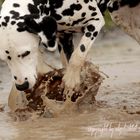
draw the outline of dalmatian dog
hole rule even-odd
[[[38,48],[39,44],[43,44],[49,51],[54,51],[58,47],[60,52],[64,53],[69,63],[66,68],[65,74],[63,78],[63,83],[64,81],[66,87],[64,92],[67,98],[71,100],[72,93],[74,88],[78,87],[80,83],[80,72],[86,58],[87,54],[94,42],[101,29],[104,25],[104,21],[103,12],[107,9],[112,13],[127,5],[130,7],[135,7],[140,4],[139,0],[135,0],[132,2],[129,0],[117,0],[112,2],[111,0],[27,0],[22,1],[20,0],[5,0],[2,6],[1,12],[0,27],[1,40],[0,51],[0,58],[7,62],[11,71],[14,83],[18,91],[23,91],[33,87],[35,83],[38,74],[37,70],[39,66],[38,57]],[[74,34],[79,32],[83,34],[83,35],[78,45],[74,51],[72,39]]]
[[[71,89],[80,83],[80,71],[81,67],[84,62],[87,53],[94,41],[97,35],[101,28],[104,24],[104,20],[102,15],[97,5],[96,1],[81,1],[73,0],[75,1],[65,0],[56,1],[52,0],[30,0],[26,1],[14,0],[5,0],[2,6],[1,13],[1,22],[0,33],[2,37],[1,48],[0,46],[1,51],[0,54],[1,58],[7,62],[12,73],[15,84],[17,89],[22,91],[32,87],[35,84],[37,75],[36,69],[37,65],[37,56],[36,51],[40,42],[51,51],[56,49],[56,35],[55,31],[62,32],[84,32],[83,36],[76,50],[72,54],[65,75],[63,79],[65,83],[66,87]],[[86,9],[88,12],[86,13]],[[94,14],[98,14],[95,16]]]
[[[133,38],[140,44],[140,20],[139,16],[140,12],[140,1],[138,0],[111,0],[113,1],[107,0],[97,0],[98,4],[98,6],[103,15],[105,11],[107,8],[110,14],[112,19],[116,25],[117,25],[125,32]]]

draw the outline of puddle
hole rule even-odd
[[[110,44],[107,42],[102,42],[102,46],[101,48],[97,42],[97,47],[91,50],[92,58],[95,64],[99,64],[103,72],[110,76],[110,78],[106,79],[102,85],[97,96],[97,100],[105,102],[106,104],[105,106],[97,107],[90,108],[90,111],[86,111],[86,110],[82,113],[79,112],[72,114],[61,116],[57,118],[41,118],[33,120],[29,120],[21,122],[15,121],[8,115],[8,108],[5,112],[0,112],[0,140],[64,140],[110,140],[140,140],[140,114],[136,113],[140,111],[140,63],[139,59],[140,53],[140,49],[138,45],[129,38],[125,38],[124,41],[120,41],[122,46],[122,49],[119,44],[114,48],[111,39]],[[9,71],[4,63],[0,63],[0,104],[7,104],[7,100],[11,85],[10,75]],[[105,45],[107,47],[103,47]]]

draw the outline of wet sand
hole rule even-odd
[[[116,140],[140,140],[140,60],[140,48],[138,44],[132,39],[119,31],[114,31],[113,33],[109,33],[103,37],[99,37],[94,46],[90,52],[88,59],[92,61],[96,64],[100,66],[100,70],[107,74],[110,78],[106,78],[101,86],[97,96],[96,95],[97,104],[88,105],[83,109],[71,114],[66,114],[61,116],[57,118],[41,118],[32,120],[28,120],[23,122],[14,121],[12,117],[9,116],[9,110],[7,106],[8,97],[11,86],[11,82],[10,73],[5,63],[0,62],[0,103],[5,105],[4,111],[0,113],[0,140],[61,140],[91,140],[95,139],[100,140],[107,140],[111,139]],[[49,58],[49,62],[56,64],[54,58]],[[57,56],[54,57],[58,60]],[[59,66],[59,63],[56,65]]]

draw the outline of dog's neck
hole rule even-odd
[[[52,70],[52,68],[47,65],[43,56],[44,56],[44,52],[40,47],[38,50],[38,60],[37,73],[39,74],[43,74],[48,72]]]

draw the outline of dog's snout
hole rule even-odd
[[[24,91],[28,89],[29,87],[29,83],[30,82],[26,81],[21,85],[15,84],[17,89],[17,90]]]

